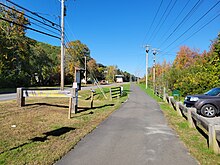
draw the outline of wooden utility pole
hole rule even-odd
[[[156,63],[156,52],[157,54],[156,49],[153,49],[153,89],[155,93],[155,88],[156,86],[155,81],[156,83],[155,79],[156,81],[156,69],[155,71]]]
[[[61,0],[61,84],[60,82],[61,87],[60,85],[61,90],[64,90],[64,58],[65,54],[64,45],[64,11],[65,13],[64,8],[65,8],[64,1],[65,0]]]
[[[146,90],[148,87],[148,57],[149,47],[151,46],[147,45],[145,46],[146,50],[146,81],[145,79],[146,83]]]
[[[87,74],[86,70],[87,68],[87,64],[86,55],[84,56],[85,58],[85,70],[84,74],[85,78],[85,84],[87,84]]]

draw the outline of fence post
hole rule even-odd
[[[95,91],[93,90],[91,90],[91,101],[90,105],[91,103],[91,108],[93,108],[93,104],[94,96]]]
[[[123,96],[123,86],[121,86],[120,89],[120,96]]]
[[[197,111],[193,108],[188,108],[187,111],[187,118],[189,125],[190,128],[194,128],[195,126],[194,122],[193,121],[191,113],[193,111]]]
[[[72,95],[69,99],[69,106],[68,119],[71,119],[71,115],[73,107],[73,99]]]
[[[112,102],[112,91],[110,87],[110,99]]]
[[[172,105],[171,100],[171,99],[175,97],[172,96],[169,96],[168,98],[168,102],[171,106]]]
[[[182,116],[182,115],[179,105],[181,102],[176,102],[176,109],[179,115]]]
[[[17,103],[19,107],[25,106],[25,97],[23,95],[23,88],[17,88]]]
[[[210,124],[209,124],[208,128],[209,142],[209,148],[210,148],[215,152],[213,153],[219,154],[220,152],[219,146],[216,138],[216,130],[217,126]]]
[[[166,102],[166,89],[167,88],[163,87],[163,101]]]

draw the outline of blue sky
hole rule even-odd
[[[66,0],[67,12],[65,19],[65,32],[68,40],[79,40],[90,48],[92,57],[99,63],[106,65],[117,65],[119,69],[140,76],[145,75],[145,52],[144,45],[149,44],[153,48],[161,49],[156,57],[156,61],[161,63],[164,59],[171,62],[175,59],[176,53],[181,45],[186,45],[193,49],[197,49],[201,52],[210,48],[211,40],[215,39],[220,31],[220,16],[216,17],[220,12],[220,3],[209,12],[202,18],[203,15],[215,4],[220,0],[134,0]],[[59,23],[60,8],[61,4],[59,0],[11,0],[11,1],[39,14],[44,17],[55,22]],[[27,30],[28,36],[42,42],[48,43],[54,45],[60,45],[60,40]],[[149,53],[149,67],[153,64],[152,50]],[[189,12],[198,1],[198,5],[190,14]],[[200,31],[192,36],[201,26],[206,26]],[[201,18],[197,24],[194,23]],[[182,10],[186,4],[186,8],[182,11]],[[161,3],[160,11],[158,9]],[[214,20],[209,23],[213,18]],[[0,1],[5,2],[5,0]]]

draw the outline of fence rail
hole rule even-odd
[[[119,98],[121,95],[122,97],[123,87],[119,86],[120,87],[111,87],[110,90],[110,100],[112,100],[114,98]]]
[[[154,93],[161,98],[163,98],[163,100],[169,103],[173,108],[175,110],[179,113],[178,114],[186,118],[190,127],[196,128],[199,127],[205,130],[205,132],[208,136],[208,147],[214,151],[214,153],[219,154],[220,154],[220,123],[218,122],[216,122],[209,118],[204,117],[198,114],[197,113],[195,108],[188,108],[183,105],[182,102],[179,102],[175,100],[173,96],[168,96],[164,89],[162,93],[161,90],[156,90],[158,91]],[[160,96],[163,95],[163,97]]]

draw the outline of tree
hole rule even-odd
[[[115,82],[114,79],[116,72],[116,66],[108,66],[107,69],[107,73],[106,78],[111,84],[111,82]]]
[[[27,30],[23,27],[6,21],[1,21],[0,24],[0,40],[1,38],[0,50],[1,54],[0,55],[0,87],[4,87],[17,86],[20,84],[26,85],[30,83],[30,69],[29,65],[30,53],[30,47],[34,42],[30,39],[25,36]],[[7,10],[3,7],[1,7],[0,10],[1,16],[6,19],[17,23],[22,25],[26,25],[29,24],[28,19],[24,17],[24,13],[18,13],[12,10]]]
[[[85,64],[84,60],[84,56],[87,56],[87,60],[89,61],[91,59],[90,54],[89,48],[84,44],[83,44],[78,40],[74,41],[72,41],[67,44],[66,54],[66,58],[65,60],[66,64],[65,68],[66,72],[66,74],[71,76],[74,77],[75,67],[82,68],[84,68]]]

